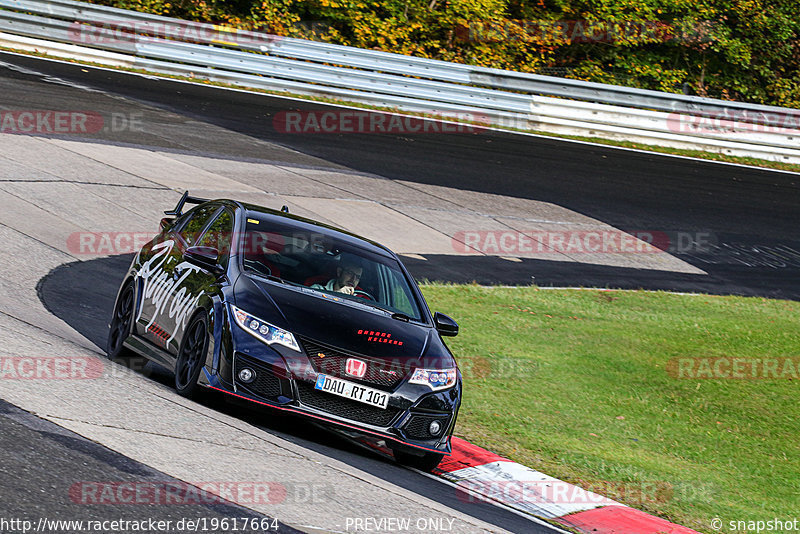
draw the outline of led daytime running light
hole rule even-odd
[[[434,391],[444,389],[451,387],[456,384],[457,373],[455,368],[441,370],[421,369],[416,369],[408,383],[427,385]]]
[[[299,346],[292,333],[277,327],[250,314],[232,305],[231,309],[236,322],[241,328],[260,340],[270,345],[275,344],[279,344],[301,353]]]

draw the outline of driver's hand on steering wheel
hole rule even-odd
[[[355,289],[353,286],[342,286],[339,290],[339,292],[345,294],[350,295],[354,295]]]

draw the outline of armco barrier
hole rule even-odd
[[[165,73],[185,75],[244,86],[328,97],[415,112],[424,112],[461,117],[471,114],[493,125],[587,136],[625,139],[639,142],[800,163],[800,110],[731,102],[479,67],[252,32],[67,0],[0,0],[0,44],[7,47],[40,50],[51,54]]]

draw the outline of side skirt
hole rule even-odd
[[[175,368],[175,358],[162,350],[134,335],[130,335],[124,342],[124,346],[140,355],[161,365],[171,370]]]

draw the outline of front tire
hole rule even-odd
[[[401,464],[406,466],[411,467],[427,472],[431,471],[438,466],[445,454],[430,452],[426,452],[421,455],[417,455],[401,450],[393,449],[392,451],[396,461]]]
[[[200,312],[193,317],[184,334],[175,367],[175,387],[179,395],[186,397],[193,397],[200,388],[197,382],[204,365],[209,342],[208,337],[208,324],[204,313]]]

